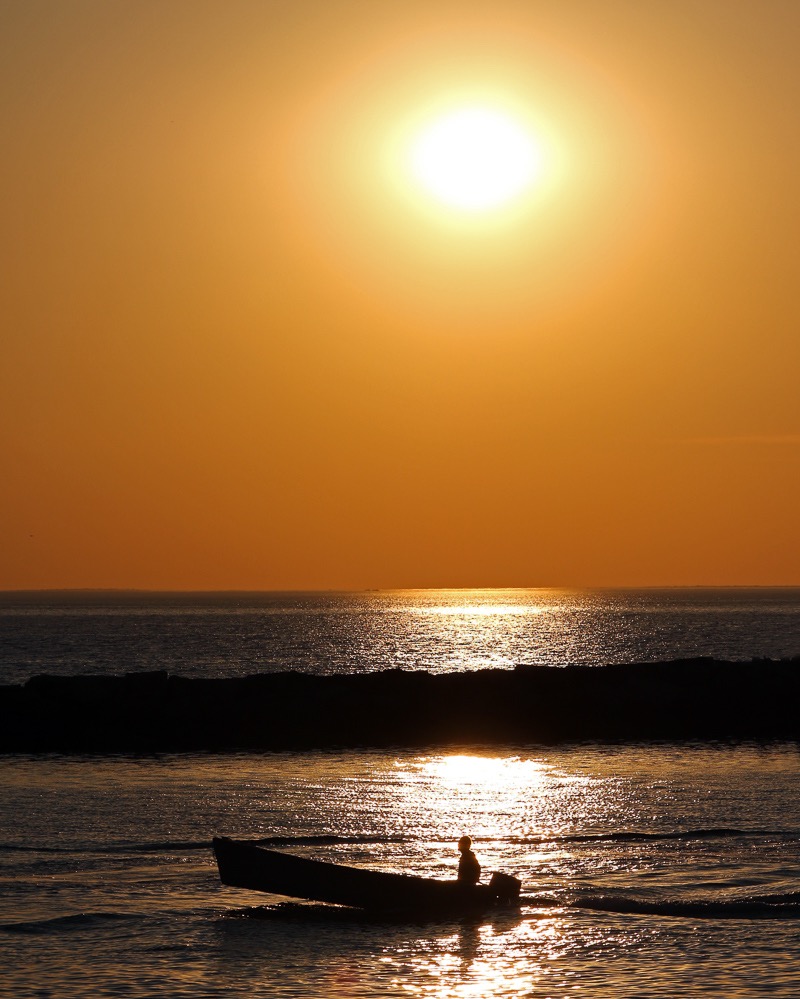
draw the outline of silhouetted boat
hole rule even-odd
[[[489,884],[470,885],[453,880],[448,881],[351,867],[298,857],[262,848],[252,843],[224,838],[214,838],[213,845],[222,884],[297,898],[384,912],[443,913],[480,913],[499,905],[517,905],[521,885],[517,879],[505,874],[494,874]]]

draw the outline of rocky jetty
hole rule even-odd
[[[800,739],[800,660],[733,662],[695,659],[675,662],[558,668],[523,666],[514,669],[442,674],[396,670],[344,676],[319,676],[294,672],[205,680],[153,672],[115,676],[33,677],[21,686],[0,686],[0,752],[145,753],[180,751],[260,751],[360,747],[435,747],[476,744],[551,744],[584,740],[621,741],[751,739]]]

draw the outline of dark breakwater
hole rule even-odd
[[[33,677],[23,685],[0,687],[0,752],[75,752],[79,753],[321,749],[338,747],[439,746],[466,744],[553,743],[587,740],[616,741],[749,739],[800,739],[800,660],[735,662],[695,659],[664,663],[555,668],[522,666],[515,669],[443,674],[396,670],[345,676],[319,676],[293,672],[218,679],[189,679],[159,671],[118,676]]]

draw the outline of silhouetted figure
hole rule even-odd
[[[458,842],[458,848],[461,854],[458,869],[458,881],[468,884],[475,884],[479,881],[481,872],[480,865],[475,854],[471,849],[472,842],[470,836],[463,836]]]

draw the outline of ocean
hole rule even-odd
[[[11,997],[339,997],[343,999],[549,997],[799,996],[800,982],[800,755],[795,741],[474,745],[302,752],[122,755],[6,754],[0,761],[0,995]],[[396,669],[444,672],[517,666],[666,662],[703,655],[726,660],[789,659],[800,654],[800,590],[711,590],[615,591],[432,591],[355,594],[7,594],[0,596],[0,684],[19,684],[36,675],[116,674],[155,669],[198,679],[290,670],[334,674]],[[209,844],[215,834],[251,839],[288,852],[362,866],[451,878],[457,865],[456,841],[470,833],[485,873],[504,870],[523,880],[522,907],[477,920],[392,920],[220,886]]]
[[[0,683],[19,683],[34,675],[114,674],[158,670],[193,678],[229,677],[288,670],[324,674],[347,674],[396,668],[436,673],[532,665],[643,663],[705,656],[728,660],[779,659],[800,655],[800,588],[693,589],[577,591],[561,590],[433,590],[356,593],[239,593],[43,592],[0,593]]]

